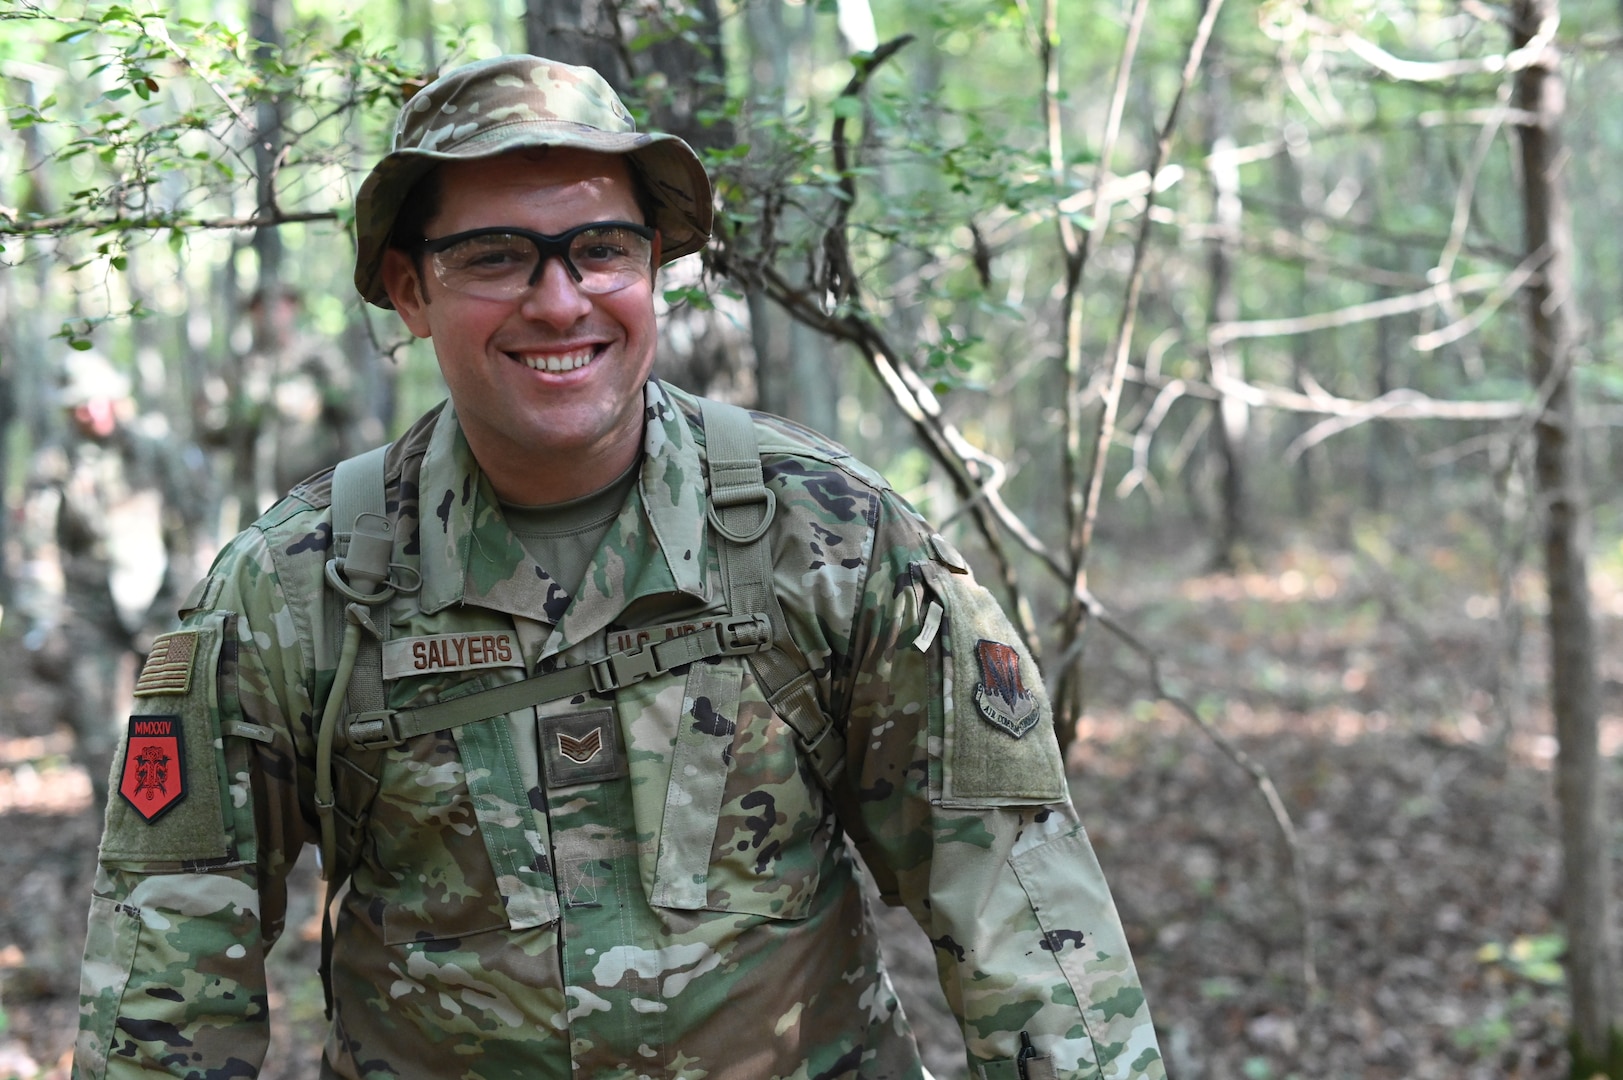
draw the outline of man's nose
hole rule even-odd
[[[561,257],[544,257],[540,266],[538,281],[522,296],[521,311],[525,318],[548,323],[559,328],[567,328],[591,311],[592,305],[590,297],[580,289]]]

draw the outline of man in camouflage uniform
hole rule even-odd
[[[421,419],[383,455],[377,515],[334,514],[330,476],[302,485],[226,549],[140,677],[91,913],[76,1064],[79,1075],[252,1075],[269,1030],[262,955],[284,927],[288,866],[329,822],[353,837],[331,955],[332,1021],[323,1077],[922,1077],[919,1053],[884,969],[843,830],[861,838],[874,879],[927,930],[977,1078],[1163,1078],[1155,1035],[1109,891],[1072,808],[1039,674],[1004,616],[955,551],[871,470],[805,429],[758,414],[752,421],[770,516],[771,589],[744,597],[732,585],[734,440],[711,406],[654,379],[654,268],[703,246],[712,220],[710,182],[689,147],[670,136],[641,134],[597,73],[531,57],[503,57],[453,71],[409,100],[387,155],[358,193],[358,290],[433,342],[451,399]],[[380,639],[381,702],[328,709],[335,680],[356,693],[356,640]],[[800,677],[785,694],[751,661],[763,625],[795,651]],[[390,565],[379,588],[346,576],[363,544],[382,544]],[[825,740],[804,730],[812,712],[835,721]],[[349,597],[342,648],[326,625]],[[517,708],[509,693],[554,687]]]
[[[60,672],[67,691],[67,718],[75,733],[77,758],[89,772],[97,807],[105,805],[108,775],[138,657],[158,632],[173,625],[175,604],[202,564],[194,557],[206,501],[197,475],[201,460],[191,462],[161,417],[137,415],[128,379],[96,352],[74,353],[65,361],[56,395],[69,425],[64,439],[36,454],[25,489],[23,508],[21,606],[28,623],[23,642],[54,671]]]

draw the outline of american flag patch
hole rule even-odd
[[[133,692],[137,696],[148,696],[164,694],[183,695],[188,693],[192,664],[197,648],[198,630],[182,630],[164,634],[156,639],[143,667]]]

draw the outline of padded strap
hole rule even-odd
[[[766,611],[772,623],[773,648],[754,657],[751,664],[775,712],[793,727],[816,773],[829,788],[844,769],[844,750],[815,696],[815,679],[791,637],[773,585],[769,527],[776,508],[775,494],[765,486],[754,422],[747,410],[730,404],[701,399],[710,483],[709,519],[722,539],[719,549],[726,598],[731,611]]]
[[[315,643],[317,669],[337,672],[318,727],[315,798],[321,829],[320,870],[327,883],[322,911],[321,957],[318,969],[323,986],[326,1017],[333,1017],[331,970],[334,935],[331,907],[353,867],[344,864],[338,839],[332,749],[340,702],[350,710],[363,703],[370,709],[381,709],[385,703],[381,671],[381,641],[376,620],[367,619],[363,605],[387,601],[393,590],[387,585],[394,527],[386,515],[385,480],[386,444],[340,462],[333,473],[330,516],[334,549],[326,571],[328,586],[324,591],[325,624]],[[363,624],[372,632],[360,633]]]
[[[385,498],[385,461],[387,444],[340,462],[333,475],[331,517],[339,576],[367,598],[374,596],[387,580],[393,547],[393,523],[387,518]],[[363,639],[347,689],[347,712],[372,711],[385,707],[380,639],[369,635]],[[322,638],[328,648],[340,638],[346,623],[344,598],[334,589],[329,589],[329,623],[335,632]]]

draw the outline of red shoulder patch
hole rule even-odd
[[[118,789],[121,796],[148,822],[153,822],[183,799],[186,793],[185,770],[180,717],[176,716],[131,716]]]

